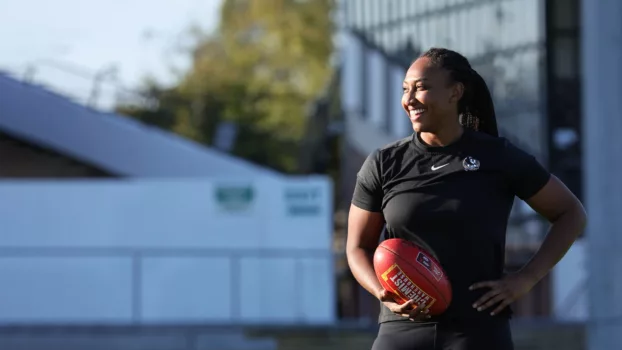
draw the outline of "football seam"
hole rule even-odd
[[[428,281],[428,282],[436,291],[447,307],[449,304],[445,298],[445,297],[441,291],[436,287],[434,282],[431,281],[426,275],[422,274],[416,266],[407,260],[403,258],[394,251],[384,246],[380,247],[390,252],[396,257],[403,261],[408,265],[409,265],[414,268],[417,272],[418,273]]]

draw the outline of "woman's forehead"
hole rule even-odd
[[[405,82],[412,82],[426,80],[430,80],[447,79],[447,70],[432,65],[429,59],[424,57],[418,59],[411,65],[406,73]]]

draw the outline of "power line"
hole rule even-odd
[[[28,82],[34,82],[37,72],[41,66],[47,66],[76,77],[90,81],[91,85],[90,91],[84,103],[90,107],[94,107],[99,99],[103,84],[111,85],[114,89],[117,100],[121,94],[127,96],[131,96],[140,103],[147,102],[143,93],[137,90],[129,89],[121,85],[118,80],[118,68],[114,65],[108,65],[96,70],[91,69],[76,63],[69,62],[52,59],[40,59],[27,64],[22,80]]]

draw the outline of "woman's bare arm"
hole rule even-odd
[[[351,205],[349,214],[346,250],[347,260],[350,268],[355,278],[359,284],[375,297],[379,299],[383,289],[378,280],[374,270],[372,260],[375,249],[378,245],[379,239],[384,223],[384,218],[381,212],[370,212]]]

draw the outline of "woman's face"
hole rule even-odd
[[[464,84],[451,82],[450,76],[447,70],[430,65],[430,60],[426,57],[421,57],[415,61],[407,71],[403,85],[404,92],[402,98],[402,105],[412,124],[415,132],[438,132],[448,125],[458,123],[457,108],[458,102],[463,92]]]

